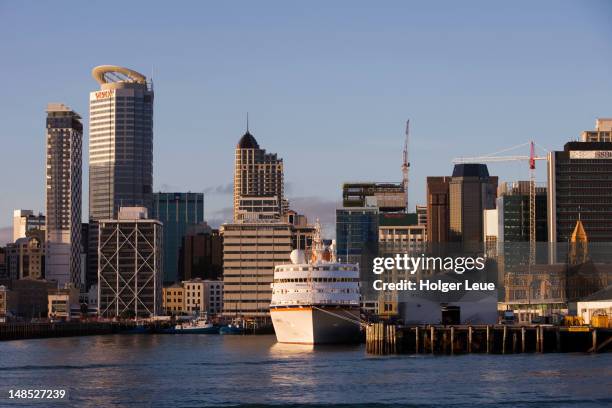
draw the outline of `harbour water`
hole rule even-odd
[[[363,346],[318,347],[278,344],[272,336],[164,335],[107,335],[0,342],[0,406],[123,407],[271,406],[379,406],[509,407],[612,406],[612,354],[547,354],[432,356],[367,356]],[[64,400],[17,400],[8,398],[10,389],[66,389],[68,397]]]

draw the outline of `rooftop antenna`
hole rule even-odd
[[[405,140],[403,152],[403,162],[401,167],[402,169],[402,177],[403,175],[402,182],[403,188],[406,195],[406,213],[408,210],[408,190],[409,174],[409,170],[410,164],[408,160],[409,133],[409,119],[406,121]]]
[[[248,134],[249,132],[249,114],[247,111],[246,120],[246,128]]]

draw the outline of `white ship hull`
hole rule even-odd
[[[316,308],[306,307],[271,308],[271,316],[278,343],[310,344],[355,343],[360,341],[359,312],[359,308],[334,307]]]

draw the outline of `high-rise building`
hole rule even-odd
[[[41,230],[45,230],[45,216],[42,214],[35,215],[32,210],[15,209],[13,213],[13,242],[17,241],[17,239],[26,237],[28,232],[36,229]]]
[[[450,177],[427,177],[427,238],[428,242],[437,243],[449,242],[449,214],[450,210],[449,189]]]
[[[100,85],[100,89],[90,93],[89,182],[89,224],[88,277],[97,277],[98,219],[116,219],[120,206],[143,206],[152,211],[153,163],[153,110],[154,94],[152,86],[142,74],[123,67],[104,65],[93,69],[92,76]],[[87,282],[85,286],[90,287],[93,282]]]
[[[160,192],[154,193],[152,218],[162,221],[164,233],[164,283],[175,283],[182,279],[179,269],[179,254],[182,241],[189,227],[203,222],[204,201],[204,197],[203,193],[169,193]]]
[[[343,208],[366,207],[377,207],[380,213],[395,212],[406,212],[406,199],[407,195],[403,183],[385,183],[364,182],[360,183],[344,183],[342,188],[343,200]]]
[[[221,233],[223,237],[223,280],[224,286],[223,305],[224,315],[231,317],[241,317],[269,323],[269,309],[272,293],[270,285],[273,280],[274,269],[276,265],[289,262],[290,253],[294,249],[308,249],[303,247],[294,247],[294,243],[305,242],[309,245],[312,241],[312,234],[313,230],[310,226],[310,237],[306,239],[299,239],[295,234],[306,234],[306,228],[298,228],[289,222],[275,221],[265,222],[259,221],[255,222],[244,221],[236,223],[221,225]]]
[[[189,227],[183,238],[179,254],[179,274],[183,280],[189,280],[197,278],[204,280],[217,280],[222,278],[223,268],[223,239],[218,229],[212,229],[205,223]]]
[[[449,237],[451,241],[464,242],[483,242],[483,210],[495,208],[498,178],[494,176],[490,176],[486,164],[457,164],[454,168],[452,177],[449,184],[450,217],[449,218]]]
[[[568,242],[578,220],[582,222],[591,242],[612,242],[612,196],[611,192],[612,168],[612,119],[597,119],[595,131],[583,131],[580,142],[569,142],[565,144],[563,151],[556,151],[548,153],[548,242]]]
[[[529,241],[529,228],[530,224],[529,203],[529,181],[521,181],[514,183],[502,183],[498,191],[497,205],[498,225],[498,242],[525,242]],[[535,206],[536,214],[536,241],[547,241],[547,223],[546,208],[547,202],[546,187],[542,186],[536,186]]]
[[[100,90],[90,93],[89,185],[90,191],[89,214],[92,220],[115,218],[121,206],[144,206],[150,211],[152,207],[153,161],[153,89],[142,74],[123,67],[103,65],[93,69],[92,76],[100,85]]]
[[[48,281],[56,281],[60,288],[69,283],[79,286],[81,282],[81,217],[82,195],[82,146],[83,128],[80,115],[63,104],[52,103],[47,106],[46,133],[47,158],[46,163],[46,245],[47,245],[45,274]]]
[[[244,219],[253,219],[256,215],[260,219],[279,219],[288,208],[288,204],[284,197],[284,184],[283,161],[273,153],[267,153],[265,149],[261,149],[256,140],[248,129],[239,141],[235,150],[233,220],[238,221]]]
[[[147,218],[147,209],[143,207],[121,207],[117,219],[99,220],[98,251],[98,310],[99,316],[107,317],[144,318],[162,314],[162,289],[163,267],[162,263],[163,233],[162,224],[157,220]]]
[[[8,278],[13,280],[20,279],[44,279],[46,275],[45,268],[45,236],[44,231],[38,230],[32,230],[28,232],[26,237],[20,238],[13,243],[8,244],[6,248],[6,262]]]

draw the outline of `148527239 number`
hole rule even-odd
[[[61,399],[65,398],[67,394],[65,389],[61,389],[9,389],[9,398],[12,399]]]

